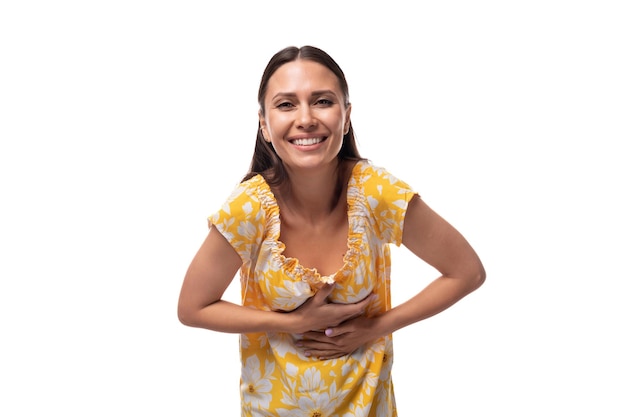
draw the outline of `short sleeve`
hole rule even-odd
[[[367,204],[369,207],[377,232],[382,240],[399,246],[402,242],[402,235],[405,216],[409,201],[417,194],[408,184],[398,179],[383,168],[370,166],[364,182],[364,191]]]
[[[237,186],[219,210],[208,217],[209,225],[213,225],[227,240],[240,256],[244,263],[249,262],[256,254],[261,243],[264,230],[264,212],[252,186],[251,182],[245,182]]]

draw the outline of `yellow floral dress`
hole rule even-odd
[[[390,243],[401,245],[404,216],[408,203],[415,194],[407,184],[397,179],[383,168],[373,166],[368,161],[360,161],[353,168],[347,191],[349,229],[347,250],[342,268],[330,276],[321,276],[316,270],[303,267],[297,259],[284,257],[283,253],[285,246],[280,240],[280,220],[278,204],[268,184],[258,175],[240,184],[219,211],[209,217],[209,222],[221,232],[239,254],[243,262],[240,272],[243,305],[260,310],[291,311],[305,302],[323,283],[336,282],[330,298],[335,303],[352,303],[363,299],[372,292],[377,296],[366,313],[372,315],[391,309],[390,284]],[[240,381],[242,416],[299,416],[314,417],[397,416],[391,374],[393,355],[391,335],[376,340],[353,353],[334,360],[320,360],[304,356],[304,352],[295,345],[299,335],[284,333],[255,333],[240,335],[240,351],[242,370]]]

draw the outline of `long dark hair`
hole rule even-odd
[[[344,103],[346,107],[350,104],[348,85],[343,71],[331,56],[319,48],[311,46],[305,46],[299,47],[291,46],[283,49],[275,54],[267,64],[262,77],[258,93],[258,100],[261,115],[265,115],[265,99],[269,80],[278,68],[285,64],[299,59],[312,61],[325,66],[336,75],[344,97]],[[249,171],[244,177],[244,181],[258,174],[262,175],[271,186],[278,186],[287,180],[287,173],[281,159],[277,155],[272,145],[264,140],[259,122],[253,156]],[[338,155],[339,160],[362,160],[356,145],[356,138],[350,121],[348,132],[343,136],[343,143]]]

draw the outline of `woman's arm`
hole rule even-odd
[[[451,225],[434,211],[419,197],[415,196],[410,202],[406,213],[403,234],[403,243],[411,252],[436,269],[441,275],[412,298],[381,316],[376,324],[377,333],[382,336],[416,322],[432,316],[448,308],[481,286],[485,280],[486,274],[480,259],[466,239]]]
[[[405,217],[402,242],[411,252],[436,269],[441,275],[409,300],[376,317],[359,317],[344,323],[323,333],[307,333],[301,347],[314,356],[325,358],[334,358],[353,351],[367,342],[392,333],[397,330],[434,315],[446,309],[482,285],[486,276],[483,266],[477,254],[464,237],[451,225],[434,211],[419,197],[415,195],[409,203]]]
[[[178,316],[180,321],[187,326],[204,328],[227,333],[280,332],[303,333],[312,329],[327,328],[363,313],[369,299],[354,305],[329,304],[326,299],[332,290],[332,285],[325,286],[303,305],[293,312],[285,313],[258,310],[231,303],[221,299],[242,264],[241,258],[219,231],[212,227],[192,261],[185,276],[179,297],[178,308]]]

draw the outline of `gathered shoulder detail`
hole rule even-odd
[[[367,179],[366,169],[370,164],[366,161],[358,161],[353,168],[352,174],[348,183],[347,194],[348,216],[349,225],[348,234],[348,249],[344,258],[344,265],[341,271],[343,277],[350,275],[356,268],[360,258],[364,251],[364,237],[368,212],[365,196],[363,190],[363,182]]]

